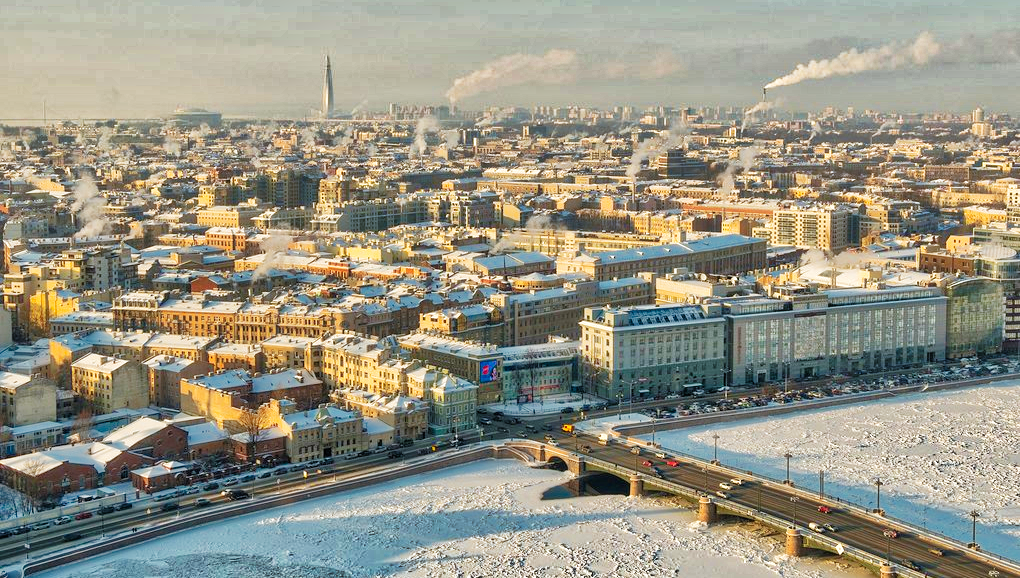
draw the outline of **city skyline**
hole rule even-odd
[[[17,6],[5,10],[5,38],[20,50],[7,51],[0,70],[9,81],[0,90],[1,118],[39,117],[44,99],[55,117],[101,116],[159,116],[178,106],[216,109],[232,115],[291,117],[313,116],[320,107],[322,53],[329,52],[340,89],[335,100],[337,110],[348,110],[367,98],[370,109],[383,110],[387,101],[444,104],[452,82],[499,60],[520,55],[537,58],[552,51],[572,55],[574,65],[553,69],[551,78],[517,82],[465,99],[463,106],[578,103],[584,105],[683,103],[698,105],[749,106],[757,102],[761,86],[811,60],[832,58],[850,49],[864,51],[895,43],[908,43],[927,31],[944,47],[936,58],[914,65],[818,80],[769,92],[782,108],[804,110],[833,106],[909,111],[989,109],[1012,113],[1009,80],[1020,71],[1017,30],[1005,28],[990,15],[1007,4],[991,0],[975,5],[955,2],[933,7],[911,0],[875,9],[860,1],[806,12],[798,2],[735,2],[725,14],[703,1],[675,11],[646,1],[631,9],[601,4],[584,8],[526,2],[507,6],[487,2],[466,7],[450,3],[421,7],[405,2],[352,4],[342,10],[318,0],[305,0],[289,5],[273,0],[247,11],[237,4],[211,7],[185,1],[174,8],[166,25],[152,26],[150,9],[122,3],[98,6],[53,0],[45,8]],[[221,32],[242,19],[246,23],[227,36]],[[611,21],[619,34],[606,36],[605,25]],[[63,14],[56,27],[49,23],[53,13]]]

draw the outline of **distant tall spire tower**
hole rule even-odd
[[[322,103],[322,113],[325,118],[330,118],[334,110],[334,99],[332,73],[331,65],[328,53],[325,59],[325,66],[323,82]]]

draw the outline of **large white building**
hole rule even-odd
[[[710,387],[722,386],[725,367],[725,321],[720,315],[718,306],[685,305],[653,306],[615,308],[599,307],[587,308],[581,326],[582,332],[580,349],[586,389],[590,392],[607,399],[627,399],[681,392],[685,384],[700,383]]]
[[[884,370],[921,365],[945,359],[946,348],[946,299],[938,287],[901,286],[884,289],[838,289],[815,293],[798,288],[784,295],[781,287],[774,298],[755,297],[734,299],[723,303],[728,325],[730,383],[737,385],[819,376]]]

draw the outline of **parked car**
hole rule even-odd
[[[258,479],[264,479],[268,478],[272,476],[272,472],[267,470],[267,471],[260,472],[256,477]]]
[[[414,440],[412,439],[403,439],[400,445],[403,447],[410,447],[414,445]]]
[[[560,411],[561,414],[570,414],[575,412],[573,411],[575,411],[573,407],[568,406],[563,408]]]
[[[232,489],[228,490],[224,490],[223,494],[228,500],[232,501],[236,501],[249,498],[250,494],[244,490],[236,489]]]
[[[73,518],[69,516],[62,516],[55,519],[54,522],[55,525],[62,525],[67,524],[73,521]]]
[[[482,425],[490,425],[493,423],[491,419],[482,417],[484,418],[478,418],[478,423]]]
[[[193,505],[197,508],[208,507],[212,505],[212,501],[207,498],[199,498],[195,500]]]
[[[93,514],[90,512],[84,511],[86,512],[81,512],[77,513],[74,517],[75,520],[84,520],[93,517]]]
[[[115,508],[112,506],[106,505],[102,506],[96,510],[96,513],[100,515],[106,515],[111,514],[115,512]]]
[[[51,526],[51,521],[40,521],[30,526],[30,530],[37,531],[47,529]]]
[[[394,450],[396,451],[391,451],[386,455],[390,459],[399,459],[403,457],[403,452]]]
[[[117,511],[122,511],[127,510],[133,508],[133,504],[130,502],[122,502],[115,505],[114,508]]]
[[[239,482],[237,478],[230,478],[223,480],[222,485],[222,486],[227,487],[237,485]]]

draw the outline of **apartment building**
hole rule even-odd
[[[71,363],[71,381],[72,391],[93,408],[94,413],[103,414],[119,409],[134,409],[147,407],[149,403],[149,384],[147,368],[138,361],[114,357],[97,353],[90,353]]]
[[[636,276],[642,272],[665,274],[683,267],[691,271],[718,274],[738,274],[762,268],[766,265],[766,241],[737,235],[718,235],[688,242],[590,254],[582,253],[559,258],[557,262],[557,273],[582,273],[599,281]]]
[[[5,426],[15,427],[46,422],[51,422],[57,418],[57,388],[55,383],[41,375],[25,375],[0,371],[0,418]]]
[[[828,252],[838,252],[851,245],[851,210],[843,207],[814,207],[808,208],[796,207],[776,210],[768,227],[771,236],[770,241],[772,245],[789,245],[800,247],[817,249]]]
[[[646,276],[594,281],[566,283],[561,287],[524,293],[495,294],[490,297],[490,302],[499,308],[503,317],[504,339],[500,342],[508,346],[516,346],[545,343],[551,335],[576,339],[580,334],[579,323],[583,317],[585,308],[597,305],[625,306],[651,304],[653,294],[651,281]]]

